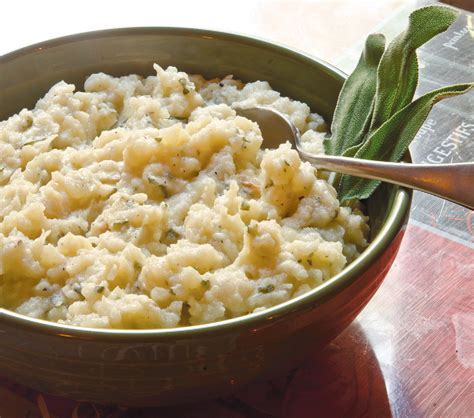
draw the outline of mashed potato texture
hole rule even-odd
[[[102,73],[90,75],[81,91],[75,91],[75,86],[60,81],[30,110],[25,109],[0,124],[0,306],[29,316],[77,326],[107,328],[165,328],[213,322],[262,310],[309,291],[338,273],[367,246],[367,219],[359,210],[340,206],[334,189],[286,143],[274,150],[261,150],[262,136],[257,124],[237,115],[230,105],[251,106],[256,104],[274,107],[288,116],[301,131],[308,151],[321,152],[325,122],[305,104],[282,97],[264,81],[245,84],[231,78],[210,80],[155,65],[156,75],[143,78],[136,75],[115,78]]]

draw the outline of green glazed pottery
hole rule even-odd
[[[155,330],[101,330],[72,327],[29,318],[0,308],[0,375],[45,393],[79,400],[142,406],[172,404],[214,397],[227,393],[251,381],[272,376],[297,366],[312,352],[319,350],[349,325],[371,298],[383,280],[399,248],[411,202],[411,192],[394,186],[383,186],[367,203],[372,229],[371,244],[363,254],[342,272],[322,286],[306,294],[265,311],[217,323],[183,328]],[[266,80],[282,94],[307,103],[329,122],[345,75],[328,64],[314,58],[274,44],[238,35],[203,30],[170,28],[133,28],[93,32],[56,39],[28,47],[0,57],[0,121],[34,103],[56,82],[64,80],[81,88],[86,76],[100,71],[115,75],[135,73],[146,75],[153,73],[152,63],[165,67],[171,65],[190,73],[198,73],[210,78],[232,74],[243,81]]]

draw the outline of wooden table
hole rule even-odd
[[[474,287],[474,217],[472,212],[417,192],[411,217],[400,252],[384,283],[374,298],[349,328],[321,352],[316,352],[300,369],[273,381],[256,383],[232,397],[190,406],[143,410],[82,404],[50,397],[0,379],[0,418],[35,417],[213,417],[234,418],[374,416],[420,417],[425,416],[474,416]],[[203,27],[241,32],[281,42],[321,57],[347,71],[352,69],[368,32],[381,31],[392,38],[405,24],[406,15],[422,2],[398,0],[368,1],[358,0],[240,1],[234,11],[227,4],[206,0],[195,2],[183,1],[179,8],[157,6],[154,13],[144,12],[148,2],[135,0],[131,9],[128,3],[84,0],[75,4],[76,10],[53,10],[54,1],[36,2],[26,16],[21,2],[13,2],[3,6],[2,40],[0,54],[40,40],[71,33],[110,27],[166,25]],[[474,64],[474,17],[466,13],[451,31],[436,43],[430,44],[419,53],[422,66],[420,91],[453,82],[471,81]],[[450,161],[474,160],[474,100],[471,96],[453,99],[434,110],[429,118],[435,125],[425,125],[411,150],[415,161],[423,161],[460,126],[472,124],[473,129],[467,128],[458,150],[448,157]],[[456,31],[468,34],[453,48],[444,46]],[[23,24],[7,17],[19,15]],[[67,17],[82,15],[85,21]]]

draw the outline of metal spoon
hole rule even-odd
[[[245,117],[257,123],[262,133],[265,148],[275,148],[284,141],[289,140],[295,144],[297,150],[302,158],[320,168],[344,174],[352,175],[364,178],[380,180],[429,193],[461,205],[469,209],[474,210],[474,163],[470,162],[464,163],[440,164],[416,164],[394,163],[345,157],[324,155],[317,155],[306,152],[302,148],[299,131],[287,117],[275,110],[265,107],[257,106],[248,109],[234,108],[238,115]]]

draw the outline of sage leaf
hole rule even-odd
[[[402,108],[390,118],[378,129],[369,136],[367,140],[354,155],[355,158],[386,161],[399,161],[407,151],[409,145],[425,120],[434,104],[445,98],[465,93],[474,87],[474,83],[469,83],[444,87],[428,93]],[[339,199],[343,201],[368,198],[381,182],[376,180],[369,180],[345,175],[341,178],[339,190]]]
[[[447,87],[431,92],[413,102],[418,80],[418,60],[415,50],[435,36],[447,30],[459,14],[454,9],[438,6],[428,6],[415,11],[410,15],[408,28],[395,38],[385,49],[384,35],[376,34],[370,35],[367,39],[364,51],[355,70],[349,77],[341,90],[333,119],[331,138],[324,142],[325,153],[357,158],[396,162],[401,159],[435,103],[443,98],[464,93],[471,88],[473,84],[465,84]],[[341,202],[353,199],[364,199],[369,197],[381,182],[363,179],[338,174],[333,179],[333,185],[337,188]]]
[[[372,34],[367,37],[364,50],[355,69],[345,82],[340,93],[335,111],[331,128],[332,136],[324,142],[326,153],[338,155],[343,153],[348,148],[360,145],[370,126],[371,117],[375,92],[376,90],[377,68],[385,46],[385,37],[381,34]]]
[[[371,133],[380,126],[399,110],[403,108],[413,100],[418,81],[418,64],[416,49],[438,34],[445,32],[458,16],[458,12],[451,8],[436,6],[428,6],[414,11],[410,16],[408,28],[394,39],[387,47],[380,61],[377,73],[377,82],[375,102],[370,129]]]

